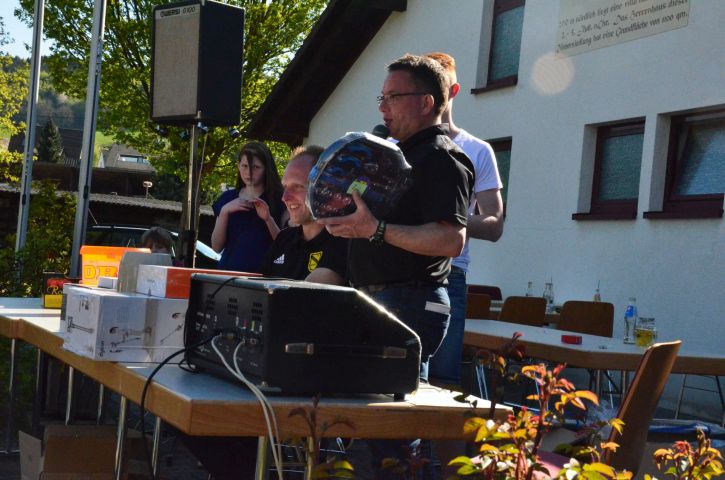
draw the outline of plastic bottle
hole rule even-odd
[[[599,288],[597,288],[594,294],[593,299],[594,302],[601,302],[601,297]]]
[[[638,316],[636,302],[636,297],[629,297],[628,304],[625,311],[624,318],[625,326],[624,343],[631,344],[635,342],[634,336],[634,332],[636,325]]]
[[[600,284],[598,280],[597,287],[594,294],[593,299],[594,302],[601,302],[600,288]]]
[[[547,313],[551,313],[553,311],[554,297],[553,286],[553,282],[545,282],[545,288],[542,296],[543,296],[546,301],[546,309]]]
[[[525,296],[530,297],[534,296],[533,295],[533,282],[529,280]]]

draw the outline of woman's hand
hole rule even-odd
[[[249,198],[237,198],[224,205],[220,211],[220,214],[228,215],[228,214],[236,212],[241,212],[250,211],[254,206],[254,200],[250,200]]]
[[[260,198],[256,198],[250,201],[250,202],[254,207],[259,218],[265,222],[267,222],[271,218],[269,206],[265,201]]]
[[[256,198],[251,201],[253,205],[257,214],[262,221],[264,221],[267,226],[270,235],[273,240],[276,238],[280,230],[280,229],[275,220],[270,213],[269,205],[265,201],[260,198]]]

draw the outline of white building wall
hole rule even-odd
[[[469,93],[475,84],[483,9],[490,0],[409,0],[407,12],[393,14],[313,121],[308,142],[326,145],[347,131],[368,130],[382,121],[375,102],[385,75],[385,65],[406,52],[446,51],[456,58],[461,92],[453,104],[456,123],[483,139],[513,137],[505,232],[497,243],[472,240],[469,283],[499,284],[505,295],[523,294],[528,281],[533,281],[536,292],[543,290],[544,282],[553,277],[556,300],[590,299],[599,281],[603,300],[615,304],[615,336],[622,336],[621,319],[628,296],[636,295],[640,315],[656,317],[661,340],[682,339],[689,348],[722,354],[725,335],[725,223],[724,219],[652,220],[642,218],[642,212],[657,209],[661,194],[656,180],[664,167],[662,130],[656,135],[655,125],[667,125],[665,114],[725,104],[725,2],[718,0],[691,0],[689,24],[682,28],[561,59],[554,58],[559,7],[555,0],[528,0],[525,9],[518,85],[475,95]],[[573,221],[570,216],[578,210],[582,163],[594,160],[583,153],[586,125],[646,116],[638,213],[635,221]],[[685,400],[694,407],[699,401],[716,417],[720,414],[715,395],[690,393]],[[662,404],[673,406],[680,377],[674,375]]]

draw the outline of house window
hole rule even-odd
[[[503,187],[501,190],[501,194],[505,207],[507,200],[508,183],[509,177],[512,142],[512,138],[496,140],[488,142],[494,150],[495,155],[500,177]]]
[[[644,218],[718,218],[723,216],[723,199],[725,191],[725,110],[715,112],[701,113],[673,117],[671,123],[662,212],[645,212]]]
[[[590,213],[575,214],[571,217],[576,220],[596,219],[635,219],[637,214],[640,174],[644,134],[644,121],[638,121],[598,127],[597,132],[597,139],[594,164]]]
[[[131,163],[134,163],[147,164],[148,162],[146,158],[142,156],[124,155],[120,155],[119,157],[120,161]]]
[[[517,84],[525,0],[493,0],[493,9],[492,22],[490,30],[490,36],[486,35],[487,39],[487,45],[482,45],[482,52],[488,51],[488,55],[485,75],[479,75],[479,81],[480,87],[473,89],[472,94]],[[486,39],[481,41],[486,44]]]

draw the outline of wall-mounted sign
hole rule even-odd
[[[560,6],[556,52],[560,56],[570,56],[683,27],[688,24],[690,0],[560,0]]]

